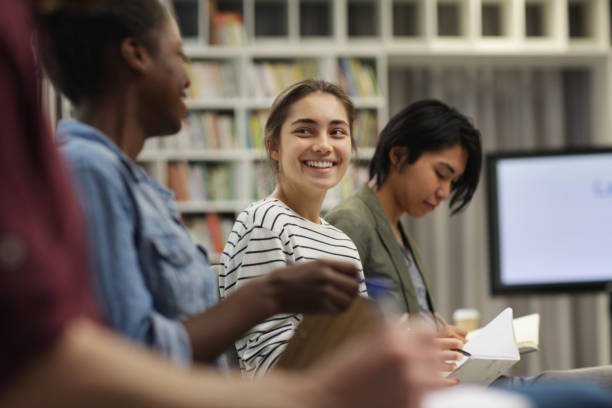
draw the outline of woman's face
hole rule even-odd
[[[415,218],[422,217],[436,208],[439,204],[450,196],[453,184],[459,179],[465,170],[468,154],[465,148],[459,144],[437,151],[424,152],[413,164],[407,164],[400,168],[401,149],[395,148],[391,150],[390,157],[393,164],[386,184],[389,183],[396,203],[404,212]]]
[[[158,48],[157,53],[152,55],[152,63],[146,77],[141,99],[146,107],[146,115],[143,119],[147,126],[149,136],[173,134],[180,130],[182,119],[187,115],[187,108],[185,103],[186,91],[189,85],[189,79],[186,66],[186,60],[178,27],[173,18],[168,15],[164,24],[158,30],[156,34]]]
[[[270,151],[270,156],[279,163],[279,182],[284,189],[302,192],[309,195],[324,193],[338,183],[344,175],[349,165],[351,150],[350,128],[346,109],[340,100],[330,93],[314,92],[294,103],[290,108],[280,131],[279,146],[271,146]]]

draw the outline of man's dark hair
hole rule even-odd
[[[453,214],[457,213],[469,203],[477,187],[480,175],[482,162],[482,153],[480,133],[467,118],[456,110],[437,100],[421,100],[410,105],[391,118],[382,131],[369,169],[370,180],[375,179],[377,189],[381,187],[387,179],[391,165],[389,154],[393,147],[404,147],[407,151],[400,164],[401,168],[406,165],[414,163],[425,152],[437,151],[457,145],[461,145],[467,151],[468,157],[465,170],[462,176],[453,184],[450,205]]]
[[[60,7],[46,13],[42,12],[37,16],[40,29],[39,36],[42,57],[47,73],[58,89],[76,105],[85,97],[94,97],[107,87],[112,78],[112,68],[110,58],[114,51],[118,56],[118,46],[124,38],[132,37],[142,42],[148,51],[154,55],[158,52],[157,45],[156,30],[162,27],[165,21],[167,12],[159,0],[108,0],[103,5],[86,10],[72,6]]]

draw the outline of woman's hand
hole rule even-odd
[[[302,263],[278,269],[262,278],[261,283],[264,287],[264,291],[275,303],[276,313],[334,313],[346,309],[358,292],[359,284],[359,271],[355,264],[346,262],[327,260],[317,260],[310,262]]]
[[[438,323],[439,328],[436,336],[435,343],[438,344],[440,360],[444,362],[446,371],[451,371],[455,369],[456,365],[455,361],[461,360],[464,356],[456,350],[462,349],[466,342],[466,331],[458,327],[447,324],[441,316],[437,313],[435,313],[435,318]]]
[[[438,331],[437,337],[442,338],[449,338],[456,339],[460,341],[465,345],[467,332],[464,330],[456,326],[446,324],[440,327]]]

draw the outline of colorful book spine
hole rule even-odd
[[[338,69],[338,74],[339,82],[344,89],[348,92],[350,96],[359,97],[366,97],[377,96],[379,93],[378,85],[374,66],[366,61],[355,58],[343,58],[339,60]]]
[[[264,110],[256,111],[250,113],[248,120],[247,143],[247,147],[251,149],[264,149],[265,124],[267,120],[268,115],[268,111]]]
[[[190,199],[189,190],[188,186],[187,179],[188,168],[186,163],[176,163],[172,162],[167,164],[167,182],[168,188],[174,191],[176,201],[189,201]]]
[[[170,189],[174,191],[176,200],[179,201],[214,201],[231,200],[235,199],[236,194],[234,184],[233,170],[231,165],[226,164],[193,163],[177,162],[172,162],[167,164],[167,184]]]
[[[222,113],[211,111],[203,112],[191,112],[183,122],[181,130],[176,135],[160,138],[159,139],[161,147],[166,149],[183,150],[202,150],[225,149],[232,149],[238,147],[236,140],[234,120],[234,115],[230,113]]]
[[[211,17],[211,44],[216,45],[227,45],[234,46],[241,45],[243,41],[244,31],[242,17],[240,13],[228,11],[216,11]]]
[[[314,60],[297,60],[293,62],[263,61],[252,64],[250,76],[253,86],[254,97],[274,97],[284,89],[294,83],[306,78],[319,76],[317,65]]]
[[[188,72],[190,76],[191,85],[188,91],[189,96],[193,99],[230,98],[238,95],[236,70],[231,61],[195,61],[189,64]]]
[[[353,134],[357,147],[374,147],[376,143],[378,130],[377,117],[375,111],[364,109],[357,110],[354,122],[353,130],[354,130]]]

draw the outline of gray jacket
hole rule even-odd
[[[365,184],[354,194],[340,203],[326,214],[325,218],[328,222],[344,231],[354,242],[358,250],[366,278],[383,277],[392,280],[397,290],[390,293],[391,298],[400,311],[416,315],[419,313],[418,303],[406,261],[381,205],[375,193]],[[421,258],[414,241],[405,231],[400,222],[398,226],[408,242],[416,263],[427,289],[428,301],[432,311],[434,310],[427,279],[423,271]]]

